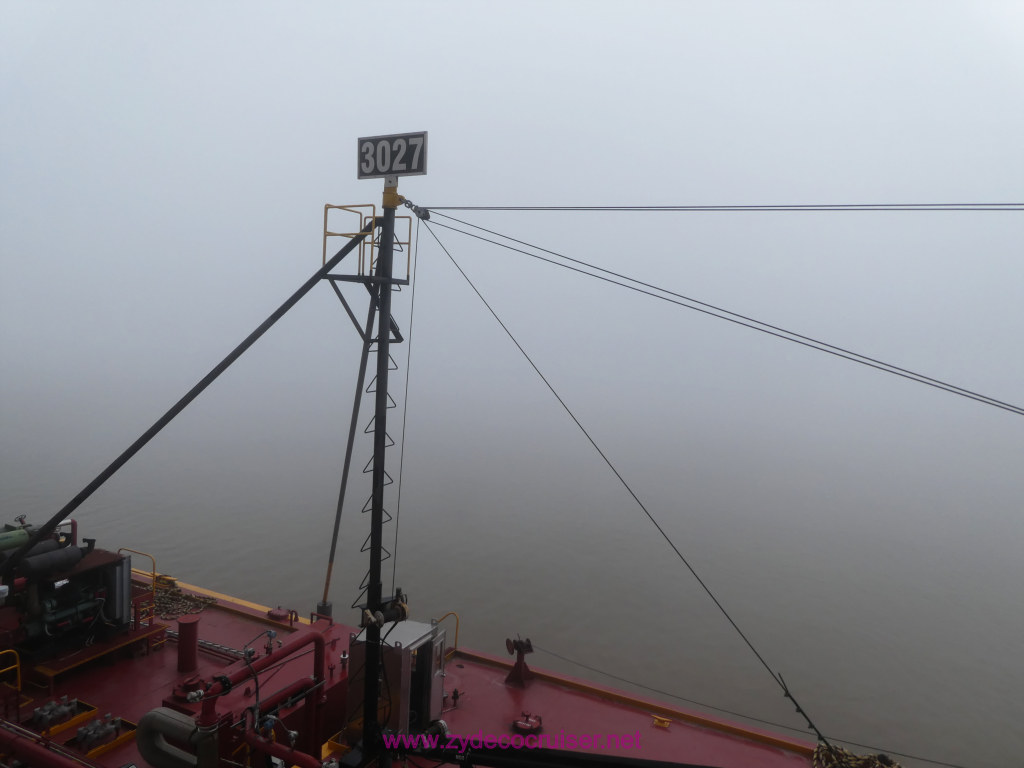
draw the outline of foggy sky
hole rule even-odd
[[[241,4],[3,2],[0,11],[0,481],[5,515],[46,516],[57,510],[320,266],[323,203],[379,203],[381,183],[355,180],[356,137],[429,130],[429,173],[402,181],[398,190],[420,205],[569,205],[1018,202],[1024,200],[1024,8],[1018,2],[821,4],[808,2]],[[932,598],[985,629],[964,654],[1002,657],[990,680],[1024,680],[1019,643],[1023,568],[1024,419],[807,350],[434,229],[668,530],[700,554],[713,582],[730,584],[721,558],[741,557],[751,577],[727,597],[755,621],[789,580],[808,582],[817,567],[848,575],[851,612],[899,582],[910,597],[885,615],[895,622]],[[459,218],[1015,404],[1024,404],[1024,218],[1021,213],[587,214],[463,213]],[[426,231],[421,231],[409,401],[406,504],[479,525],[478,558],[500,557],[503,540],[550,526],[592,540],[605,527],[625,552],[663,548]],[[248,525],[303,529],[281,535],[284,550],[322,540],[329,528],[358,349],[349,321],[326,286],[309,296],[81,512],[109,526],[120,503],[168,505],[167,518],[125,524],[171,536],[174,495],[225,508],[244,489]],[[926,632],[940,659],[960,648],[937,613],[893,633]],[[410,578],[451,591],[465,588],[410,566]],[[210,516],[215,530],[238,533],[239,518]],[[493,499],[517,499],[518,527]],[[930,752],[957,760],[958,737]],[[409,514],[409,529],[426,537],[432,525]],[[300,486],[308,509],[284,511]],[[395,312],[408,328],[407,293]],[[169,544],[163,561],[184,562]]]

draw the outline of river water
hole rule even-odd
[[[640,301],[582,326],[576,310],[611,305],[613,290],[589,297],[554,279],[534,289],[529,322],[515,326],[518,338],[663,528],[826,735],[954,765],[990,768],[1024,765],[1024,575],[1021,471],[1024,445],[1016,417],[770,341],[762,344],[703,320],[681,329],[675,307],[648,309]],[[416,619],[458,611],[463,646],[502,655],[506,636],[530,637],[538,649],[531,664],[646,693],[593,670],[702,703],[802,730],[802,720],[641,510],[502,333],[476,306],[450,307],[428,272],[418,297],[402,470],[396,446],[388,470],[396,479],[386,503],[398,517],[397,557],[386,562],[387,579],[408,592]],[[311,611],[321,595],[359,346],[332,296],[326,291],[277,335],[273,334],[75,513],[83,532],[108,548],[126,546],[154,554],[159,569],[181,579],[268,605]],[[206,370],[192,359],[183,377],[167,378],[113,359],[100,375],[37,376],[8,397],[5,411],[1,490],[4,513],[40,521],[62,506]],[[366,533],[368,439],[360,432],[331,598],[340,619],[356,622],[351,604],[368,560],[358,551]],[[405,347],[396,352],[395,399],[404,406]],[[401,445],[403,407],[391,411],[389,431]],[[504,279],[481,268],[486,293]],[[301,331],[330,325],[329,342]],[[548,309],[567,294],[568,309]],[[393,551],[394,522],[385,531]]]

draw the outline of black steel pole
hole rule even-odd
[[[375,298],[371,294],[365,330],[363,334],[364,342],[361,354],[352,414],[346,446],[346,450],[333,530],[322,599],[317,608],[317,612],[323,615],[332,615],[332,607],[328,599],[339,534],[341,518],[347,489],[359,411],[362,398],[369,353],[374,318],[376,309]]]
[[[50,535],[62,521],[66,518],[128,461],[204,390],[292,307],[322,279],[373,230],[376,222],[371,222],[308,280],[254,331],[141,436],[69,502],[43,525],[36,530],[29,540],[10,555],[0,568],[0,581],[10,577],[23,556],[40,540]]]
[[[397,179],[386,179],[383,204],[384,213],[380,236],[377,274],[380,279],[373,288],[378,292],[377,333],[377,359],[372,486],[369,576],[367,594],[367,609],[372,616],[382,609],[382,529],[384,512],[385,456],[387,445],[388,378],[390,356],[392,272],[395,210],[398,204]],[[376,622],[370,621],[366,627],[366,646],[363,728],[364,760],[372,761],[382,750],[381,726],[378,720],[381,666],[380,628]]]

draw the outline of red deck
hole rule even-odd
[[[543,717],[542,731],[552,747],[567,749],[584,744],[591,753],[701,764],[723,768],[810,766],[812,745],[641,699],[578,680],[536,670],[523,689],[504,683],[511,665],[502,659],[458,650],[448,658],[445,677],[445,710],[442,716],[453,735],[468,738],[513,736],[512,723],[525,712]],[[171,693],[188,678],[210,679],[245,665],[222,652],[205,646],[206,641],[237,650],[251,644],[261,657],[266,640],[252,641],[269,628],[285,643],[297,633],[317,632],[325,638],[327,675],[322,702],[328,721],[323,739],[345,726],[343,711],[348,671],[340,656],[348,650],[352,627],[320,621],[294,625],[270,620],[264,607],[224,600],[200,613],[198,670],[179,674],[176,639],[152,645],[159,632],[145,632],[114,654],[88,662],[98,649],[78,651],[83,663],[69,657],[42,664],[54,673],[52,696],[47,689],[47,676],[23,668],[23,692],[33,699],[22,710],[22,721],[37,707],[64,694],[95,707],[93,718],[108,714],[125,719],[127,732],[147,712],[162,705],[194,713],[201,707]],[[314,657],[311,647],[299,650],[259,675],[263,701],[290,683],[310,676]],[[255,701],[256,691],[249,679],[218,699],[217,708],[237,722]],[[112,768],[130,764],[145,765],[130,734],[123,743],[101,754],[91,753],[88,760]],[[62,745],[75,736],[77,726],[54,729],[49,736]],[[162,622],[171,630],[177,629],[177,622]],[[457,703],[451,694],[459,690]]]
[[[452,733],[467,736],[477,734],[514,734],[511,724],[525,713],[541,715],[544,733],[556,748],[566,748],[570,736],[579,744],[586,735],[594,746],[584,751],[600,754],[692,763],[729,768],[743,766],[809,766],[813,745],[645,700],[581,680],[533,669],[534,677],[522,688],[506,685],[505,679],[512,664],[480,653],[458,651],[449,659],[446,671],[446,691],[460,690],[458,705],[443,715]],[[561,746],[552,742],[561,738]],[[616,741],[628,746],[615,746]]]

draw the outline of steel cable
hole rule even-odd
[[[431,226],[427,224],[427,229],[471,288],[550,391],[655,528],[715,604],[726,619],[743,640],[754,655],[783,691],[785,696],[791,700],[819,739],[827,744],[827,740],[796,701],[781,676],[774,671],[710,589],[631,487],[537,366],[532,359],[434,232]]]
[[[467,225],[526,246],[613,276],[616,279],[575,267],[439,222],[434,222],[439,226],[464,235],[514,251],[568,270],[689,309],[787,341],[884,372],[1019,415],[1024,415],[1024,407],[1019,406],[922,374],[743,315],[594,265],[456,219],[448,217]],[[626,284],[620,280],[626,280],[636,285]]]

